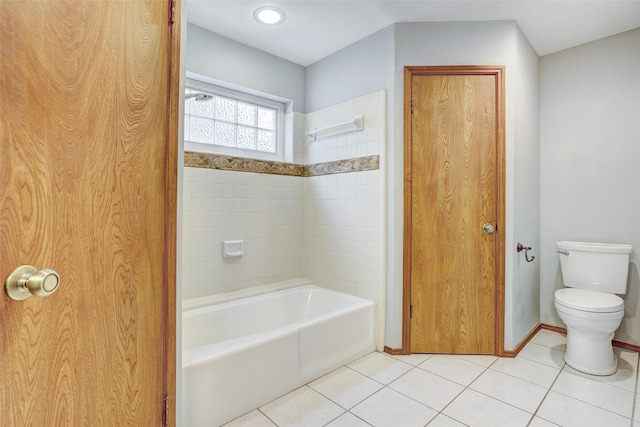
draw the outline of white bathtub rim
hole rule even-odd
[[[183,300],[182,305],[183,312],[224,302],[231,301],[274,292],[291,288],[312,284],[311,280],[303,277],[254,287],[235,291],[200,297]]]
[[[183,368],[205,362],[210,358],[217,357],[228,353],[232,353],[258,345],[265,340],[275,338],[292,333],[297,333],[300,328],[338,316],[343,316],[358,310],[367,305],[373,305],[375,310],[375,302],[373,301],[310,284],[305,284],[283,289],[265,294],[256,294],[246,298],[266,296],[267,297],[276,295],[294,288],[307,289],[318,289],[330,293],[336,293],[348,298],[352,303],[348,306],[321,314],[272,330],[260,332],[219,342],[207,344],[194,348],[182,350],[182,364]],[[209,305],[224,305],[232,303],[238,298]],[[201,309],[206,310],[208,306],[200,306],[189,311],[194,314]]]
[[[182,365],[183,369],[193,365],[203,363],[212,358],[249,349],[258,345],[268,339],[273,339],[291,333],[297,333],[300,328],[338,316],[346,315],[367,305],[375,305],[374,301],[368,301],[364,300],[347,308],[323,314],[273,330],[262,332],[215,343],[207,344],[195,348],[182,350]]]
[[[196,302],[193,307],[187,309],[183,309],[183,316],[197,315],[201,311],[205,311],[211,307],[223,307],[229,305],[233,305],[236,303],[247,303],[253,299],[259,300],[259,299],[276,297],[280,294],[295,290],[303,290],[308,289],[312,291],[317,290],[331,294],[339,294],[341,298],[344,298],[350,301],[349,307],[353,305],[358,305],[362,303],[371,303],[375,304],[375,301],[365,298],[353,295],[316,285],[306,281],[304,283],[292,284],[282,287],[275,287],[271,290],[271,285],[262,286],[253,293],[241,297],[234,296],[230,298],[221,298],[209,303],[205,305],[203,300]]]

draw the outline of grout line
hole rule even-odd
[[[490,368],[486,367],[470,384],[466,386],[453,398],[439,411],[438,412],[434,418],[435,419],[438,415],[442,414],[442,415],[452,419],[459,423],[466,425],[459,420],[456,419],[443,413],[446,409],[466,391],[473,382],[474,382],[483,374]],[[494,360],[494,362],[492,364],[496,362]]]
[[[272,419],[264,412],[259,408],[256,409],[266,418],[271,422],[277,427],[279,427],[277,423]]]
[[[561,367],[556,376],[556,377],[552,383],[547,389],[544,396],[536,408],[534,412],[528,425],[529,426],[533,421],[537,415],[538,412],[541,407],[551,391],[551,390],[557,381],[565,366],[566,366],[566,362],[564,362],[562,368]]]
[[[467,425],[444,413],[445,410],[468,389],[525,412],[528,412],[509,403],[487,394],[478,391],[472,388],[473,384],[502,358],[498,357],[487,366],[476,363],[462,358],[464,360],[474,364],[483,368],[481,372],[466,386],[438,374],[419,367],[423,363],[434,355],[428,357],[423,361],[417,364],[409,363],[385,353],[380,353],[385,356],[409,366],[409,370],[401,374],[386,384],[356,370],[347,365],[342,366],[380,385],[380,389],[365,397],[349,408],[345,408],[327,396],[311,387],[308,383],[306,386],[310,389],[321,395],[344,410],[339,416],[328,422],[325,426],[333,422],[347,413],[351,415],[364,423],[368,426],[372,425],[351,411],[351,410],[376,394],[387,388],[425,407],[437,412],[427,425],[431,423],[440,415],[456,421],[464,425]],[[437,411],[432,407],[421,402],[412,397],[390,387],[391,384],[415,370],[416,368],[442,378],[464,388],[450,400],[441,410]],[[527,426],[531,426],[537,416],[537,414],[549,395],[564,370],[568,366],[564,361],[562,366],[558,371],[556,376],[551,384],[547,387],[543,397],[532,414]],[[637,392],[638,394],[640,375],[640,356],[636,361],[634,392],[633,404],[630,422],[630,427],[634,427],[634,420],[636,416],[636,404],[638,399]],[[530,382],[501,371],[495,370],[500,373],[540,387],[539,385]],[[523,358],[526,361],[549,367],[552,367],[534,360]],[[258,407],[257,410],[278,427],[278,425],[263,412]],[[576,399],[592,406],[599,407],[591,403]],[[553,422],[540,417],[542,419],[556,425]],[[614,412],[606,410],[614,414],[621,415]],[[544,346],[551,349],[552,347]]]
[[[634,396],[632,406],[631,422],[629,426],[634,427],[634,422],[636,415],[636,410],[635,412],[637,400],[638,386],[638,376],[639,374],[638,369],[640,369],[640,355],[637,359],[636,364],[636,380],[634,388]]]

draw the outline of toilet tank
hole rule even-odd
[[[562,275],[565,287],[571,287],[615,294],[625,294],[627,290],[627,284],[630,253],[632,249],[632,245],[559,241],[557,245],[561,266]]]

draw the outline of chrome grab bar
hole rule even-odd
[[[558,250],[557,253],[569,256],[570,255],[569,251],[563,250]]]

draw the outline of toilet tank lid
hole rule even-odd
[[[617,253],[630,253],[633,246],[626,244],[591,243],[585,242],[563,241],[559,241],[557,244],[557,248],[562,250],[577,251],[594,252]]]
[[[569,308],[591,312],[601,312],[603,313],[619,311],[624,309],[624,301],[617,295],[588,290],[572,288],[564,288],[556,291],[555,296],[557,302]]]

